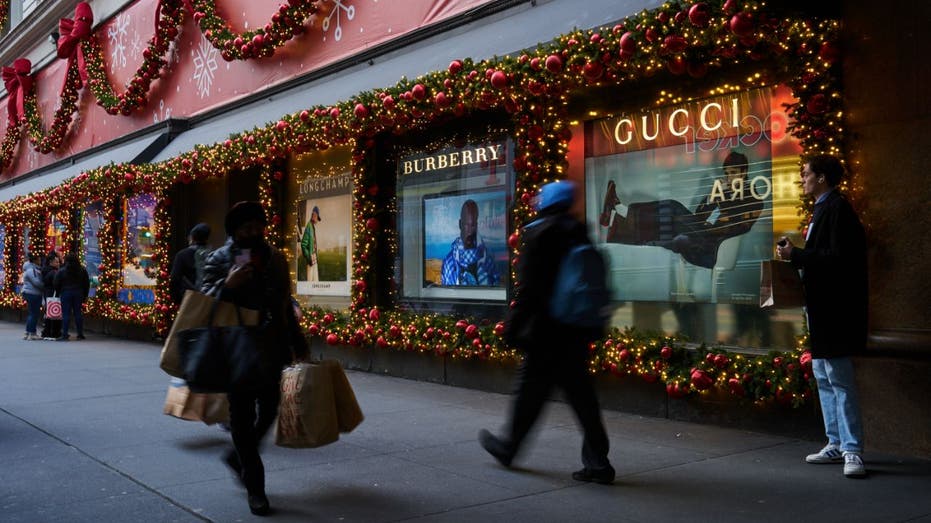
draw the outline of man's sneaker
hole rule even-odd
[[[817,464],[834,463],[841,463],[844,459],[844,455],[836,445],[828,444],[817,453],[806,456],[805,461],[809,463]]]
[[[857,478],[861,478],[866,476],[866,470],[860,454],[853,452],[843,452],[844,464],[844,474],[846,477]]]

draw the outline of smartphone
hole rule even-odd
[[[251,262],[251,250],[247,248],[243,248],[238,250],[235,254],[234,259],[234,264],[238,266],[243,266]]]

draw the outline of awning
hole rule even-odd
[[[366,61],[357,57],[362,63],[337,71],[318,71],[319,78],[255,101],[239,108],[224,107],[198,122],[192,122],[191,128],[177,137],[154,158],[153,162],[163,161],[192,150],[197,144],[211,145],[224,141],[230,135],[261,127],[286,115],[318,105],[332,105],[362,92],[396,85],[401,77],[413,78],[434,71],[446,69],[452,60],[470,57],[479,60],[537,46],[541,37],[560,35],[578,27],[594,27],[608,20],[619,20],[650,6],[644,6],[642,0],[591,0],[583,3],[545,2],[532,6],[526,3],[512,9],[473,21],[421,40],[417,40]],[[515,30],[515,19],[519,19],[521,28],[533,27],[533,31]]]
[[[25,178],[17,178],[0,187],[0,202],[59,185],[64,181],[85,171],[113,163],[128,163],[137,164],[149,162],[169,141],[170,126],[162,125],[158,131],[145,133],[118,143],[109,143],[106,147],[97,149],[75,160],[73,157],[62,164],[37,171]]]

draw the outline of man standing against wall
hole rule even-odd
[[[807,463],[844,463],[844,474],[848,477],[864,477],[866,473],[861,454],[863,450],[863,431],[856,386],[854,367],[850,356],[864,350],[867,335],[868,293],[865,231],[849,201],[836,189],[845,170],[836,157],[820,155],[807,159],[800,174],[804,193],[816,199],[812,219],[807,229],[805,248],[795,247],[785,236],[777,243],[777,254],[801,270],[805,296],[813,374],[816,379],[828,444],[820,452],[806,456]]]

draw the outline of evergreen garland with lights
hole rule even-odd
[[[350,308],[344,312],[310,308],[302,321],[307,333],[332,345],[360,346],[501,361],[519,357],[501,338],[503,324],[487,319],[461,318],[372,307],[372,287],[391,283],[376,281],[375,253],[379,241],[397,242],[397,231],[384,231],[386,215],[394,211],[380,202],[372,149],[376,135],[418,129],[487,111],[502,112],[512,121],[517,144],[513,164],[516,180],[513,223],[522,223],[533,214],[531,202],[541,185],[565,177],[569,139],[568,99],[590,87],[627,85],[657,75],[702,77],[714,71],[761,68],[739,84],[725,87],[738,92],[786,79],[799,101],[788,108],[792,121],[789,131],[798,138],[806,154],[826,152],[842,157],[844,146],[843,114],[838,75],[837,22],[775,18],[761,1],[729,1],[671,2],[629,18],[611,28],[571,32],[516,57],[453,61],[448,69],[401,81],[394,87],[360,93],[336,105],[312,107],[262,127],[235,134],[219,144],[195,146],[194,150],[158,164],[108,166],[84,172],[54,188],[0,203],[0,222],[23,223],[25,217],[81,205],[93,195],[109,203],[142,191],[160,195],[159,220],[169,220],[171,202],[164,198],[164,190],[177,183],[187,183],[254,167],[267,169],[291,155],[347,144],[353,145],[353,257]],[[757,402],[799,405],[811,396],[810,356],[804,350],[807,340],[801,337],[795,350],[754,357],[703,347],[691,349],[677,338],[616,328],[606,338],[591,344],[591,371],[638,376],[647,381],[664,383],[670,396],[677,397],[717,388]],[[101,287],[87,308],[102,316],[167,331],[174,310],[160,291],[153,306],[129,306],[115,303],[119,264],[113,218],[101,232]],[[262,201],[274,206],[273,176],[262,175]],[[166,265],[167,227],[159,227],[157,261]],[[798,210],[804,222],[811,211],[810,202],[802,201]],[[0,300],[4,306],[14,305],[7,292]],[[517,256],[516,231],[508,241]],[[856,198],[859,187],[845,187]],[[157,281],[164,287],[164,270]]]

